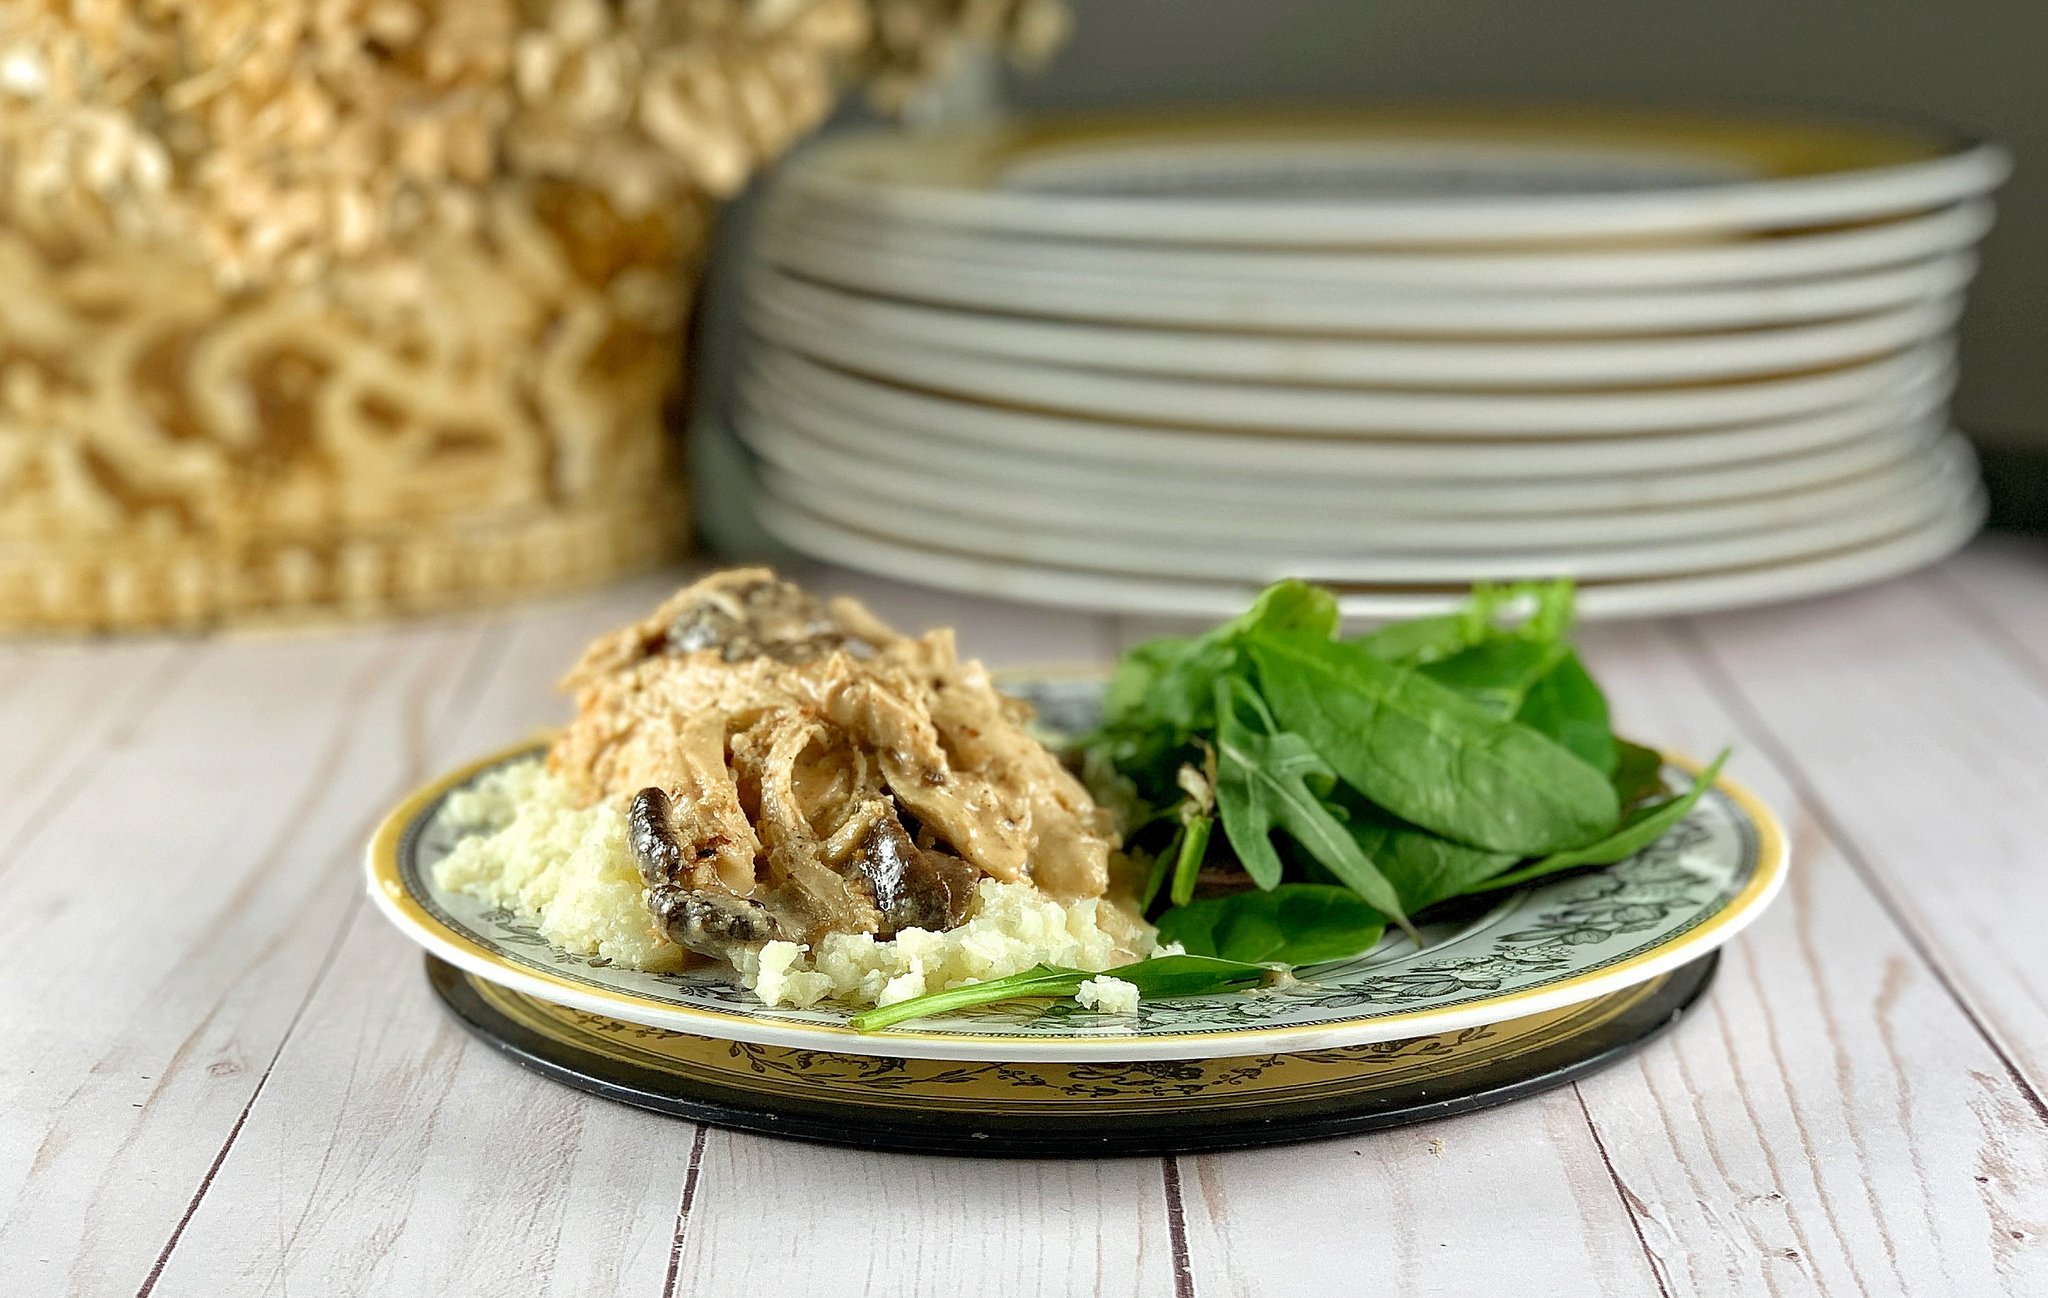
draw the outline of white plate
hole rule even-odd
[[[982,275],[1026,282],[1044,274],[1070,281],[1106,278],[1141,279],[1153,284],[1225,284],[1243,292],[1509,296],[1553,296],[1735,285],[1764,285],[1877,270],[1970,248],[1992,227],[1993,204],[1980,199],[1878,224],[1677,245],[1603,247],[1596,251],[1503,252],[1486,248],[1450,253],[1380,250],[1335,252],[1289,249],[1106,244],[949,230],[879,221],[771,193],[756,224],[762,256],[777,263],[801,244],[817,262],[815,277],[829,280],[850,265],[872,267],[864,273],[887,278],[901,266],[928,275],[933,267],[976,267]]]
[[[2010,171],[2007,156],[1993,145],[1902,129],[1674,112],[1590,112],[1533,108],[1281,114],[1054,122],[916,134],[858,132],[824,141],[785,169],[786,189],[879,216],[937,226],[1095,239],[1317,245],[1499,243],[1731,233],[1851,222],[1919,211],[1990,192]]]
[[[757,333],[800,350],[828,354],[838,337],[856,334],[865,346],[957,353],[1093,370],[1294,385],[1377,385],[1410,388],[1583,388],[1703,382],[1810,371],[1893,353],[1953,328],[1962,299],[1954,294],[1851,319],[1775,328],[1657,337],[1563,341],[1474,341],[1311,338],[1033,320],[879,299],[812,284],[757,264],[746,277],[747,319]]]
[[[1948,349],[1929,349],[1904,368],[1893,387],[1879,387],[1854,405],[1789,419],[1705,431],[1585,438],[1483,440],[1293,437],[1280,433],[1239,434],[1104,421],[983,404],[907,389],[831,368],[772,346],[756,346],[740,387],[749,402],[783,420],[828,437],[836,427],[847,445],[869,447],[907,434],[921,450],[932,438],[945,443],[939,453],[961,446],[1026,457],[1027,466],[1067,460],[1105,465],[1105,472],[1312,477],[1316,478],[1445,480],[1582,477],[1684,470],[1794,455],[1844,444],[1939,416],[1956,378]]]
[[[1155,276],[1126,271],[1078,274],[1019,265],[1004,247],[977,261],[911,254],[891,255],[839,248],[770,227],[756,233],[750,248],[759,259],[811,280],[889,298],[981,311],[1082,320],[1266,332],[1493,336],[1652,333],[1784,325],[1874,312],[1963,291],[1975,271],[1975,257],[1966,251],[1834,277],[1700,289],[1501,294],[1463,290],[1422,292],[1342,285]]]
[[[1234,617],[1258,591],[1255,584],[1172,580],[1011,563],[903,544],[829,522],[764,495],[755,501],[756,516],[772,535],[797,550],[837,564],[901,580],[993,598],[1096,611],[1196,618]],[[1588,620],[1699,613],[1807,598],[1883,581],[1934,563],[1967,543],[1983,522],[1985,504],[1976,492],[1951,512],[1867,546],[1783,563],[1659,579],[1584,585],[1576,608]],[[1462,600],[1456,591],[1391,589],[1339,594],[1340,609],[1348,619],[1406,618],[1450,611]]]
[[[1901,496],[1919,491],[1941,470],[1946,448],[1935,447],[1864,474],[1804,489],[1701,505],[1611,511],[1481,514],[1471,498],[1440,499],[1431,511],[1398,493],[1362,492],[1344,508],[1307,507],[1278,493],[1242,497],[1227,506],[1193,509],[1185,498],[1129,497],[1110,491],[1033,490],[1015,481],[949,482],[773,434],[749,443],[764,459],[763,477],[777,493],[832,518],[833,510],[813,504],[814,494],[977,519],[990,525],[1162,545],[1184,544],[1195,529],[1205,543],[1227,542],[1241,551],[1424,548],[1441,552],[1481,552],[1537,546],[1614,546],[1749,532],[1883,506]]]
[[[1872,544],[1953,512],[1977,487],[1973,460],[1961,438],[1952,438],[1937,474],[1853,513],[1809,518],[1733,535],[1599,546],[1464,548],[1462,553],[1430,546],[1378,547],[1363,539],[1347,546],[1289,552],[1243,544],[1217,544],[1193,522],[1182,539],[1161,540],[1011,524],[949,512],[936,505],[914,506],[849,495],[779,472],[762,481],[766,492],[825,520],[904,543],[1014,563],[1203,581],[1263,584],[1289,576],[1328,584],[1431,585],[1567,576],[1584,582],[1639,580],[1784,562]]]
[[[833,452],[866,460],[927,484],[980,486],[1007,491],[1152,502],[1162,510],[1224,511],[1250,509],[1340,512],[1366,507],[1416,514],[1478,512],[1494,515],[1646,509],[1744,499],[1815,487],[1891,465],[1930,444],[1946,430],[1943,416],[1932,416],[1886,428],[1850,442],[1796,455],[1674,472],[1526,479],[1479,476],[1494,471],[1490,457],[1479,459],[1471,478],[1406,479],[1359,473],[1288,472],[1279,463],[1258,474],[1177,468],[1165,460],[1157,467],[1059,460],[998,453],[939,440],[874,430],[831,416],[780,418],[768,407],[748,402],[731,413],[734,430],[757,453],[770,461]]]
[[[800,343],[804,354],[870,377],[968,398],[1100,418],[1226,429],[1253,429],[1302,434],[1499,437],[1520,436],[1566,437],[1677,431],[1789,418],[1838,409],[1891,390],[1929,365],[1929,352],[1946,351],[1946,338],[1887,357],[1811,374],[1694,386],[1535,393],[1316,388],[1119,374],[925,349],[822,329],[805,329]],[[767,343],[794,341],[787,329]]]

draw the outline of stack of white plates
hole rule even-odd
[[[1883,578],[1933,560],[1966,540],[1983,515],[1973,460],[1945,419],[1954,377],[1953,329],[2006,160],[1996,148],[1907,131],[1683,114],[1386,112],[1223,121],[1128,120],[916,136],[841,136],[793,160],[764,207],[744,288],[750,340],[732,425],[758,462],[760,523],[797,550],[916,582],[1079,607],[1209,615],[1237,610],[1263,582],[1292,575],[1334,584],[1355,616],[1403,615],[1438,606],[1471,581],[1574,575],[1589,616],[1689,611],[1807,595]]]

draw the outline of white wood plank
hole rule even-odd
[[[1705,655],[1725,695],[1754,717],[1755,737],[1815,799],[1849,851],[2015,1065],[2027,1075],[2037,1103],[2048,1090],[2048,962],[2041,957],[2048,918],[2048,694],[2041,677],[1959,608],[1938,573],[1874,590],[1780,610],[1728,615],[1696,624]]]
[[[1633,1295],[1656,1292],[1656,1279],[1574,1094],[1568,1087],[1515,1105],[1462,1118],[1337,1141],[1182,1159],[1194,1290],[1205,1298],[1314,1298],[1341,1291],[1391,1295],[1452,1294]]]
[[[70,777],[82,787],[21,843],[0,883],[0,1026],[9,1047],[0,1071],[0,1253],[14,1291],[41,1295],[133,1292],[143,1281],[258,1084],[333,942],[355,894],[354,853],[378,809],[420,775],[419,742],[450,704],[481,639],[475,624],[447,623],[430,628],[315,641],[208,645],[167,693],[138,703],[100,762]]]
[[[815,1298],[853,1298],[858,1295],[972,1295],[976,1298],[1171,1295],[1175,1291],[1159,1160],[988,1161],[870,1153],[713,1131],[708,1132],[695,1204],[686,1231],[676,1293],[693,1295],[802,1294]]]
[[[468,1035],[426,988],[417,951],[376,913],[363,907],[335,963],[151,1292],[156,1297],[314,1293],[326,1295],[635,1295],[658,1298],[662,1291],[694,1127],[590,1097],[522,1070]]]
[[[1999,535],[1983,538],[1939,567],[1932,586],[1937,597],[1946,597],[1964,619],[1975,623],[1981,631],[2036,679],[2048,687],[2048,538]]]
[[[1743,722],[1728,713],[1691,667],[1683,641],[1666,628],[1646,626],[1589,631],[1589,652],[1624,732],[1699,755],[1736,743],[1732,773],[1785,815],[1795,848],[1792,881],[1777,906],[1729,949],[1710,1001],[1671,1040],[1579,1085],[1669,1292],[1694,1294],[1926,1292],[2017,1295],[2048,1292],[2048,1239],[2036,1224],[2048,1219],[2048,1132],[2024,1093]]]
[[[521,1070],[469,1037],[426,987],[418,953],[374,911],[364,906],[158,1280],[153,1295],[267,1294],[302,1289],[337,1295],[661,1294],[695,1128],[595,1099]],[[523,737],[566,716],[568,705],[552,686],[589,639],[643,613],[690,574],[668,572],[603,592],[521,611],[472,708],[426,745],[429,766],[438,770]]]
[[[9,741],[0,748],[0,785],[10,792],[0,803],[0,871],[4,868],[21,836],[56,813],[60,797],[86,787],[75,775],[99,757],[107,744],[118,742],[124,725],[150,699],[163,692],[191,662],[198,648],[188,642],[153,639],[138,641],[17,644],[0,647],[0,733]]]

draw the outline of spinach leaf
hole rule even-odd
[[[1245,613],[1193,639],[1167,637],[1142,643],[1126,651],[1105,695],[1103,727],[1083,743],[1091,747],[1116,730],[1166,728],[1178,742],[1213,725],[1214,681],[1237,662],[1237,641],[1258,629],[1333,636],[1340,620],[1335,597],[1325,589],[1290,579],[1265,588]]]
[[[1161,942],[1178,942],[1190,953],[1250,962],[1277,962],[1297,966],[1348,958],[1369,950],[1379,942],[1385,930],[1385,918],[1348,888],[1310,884],[1284,884],[1270,891],[1253,890],[1182,905],[1160,917],[1159,928]]]
[[[1327,589],[1294,579],[1285,579],[1269,586],[1258,596],[1246,613],[1217,629],[1227,639],[1236,639],[1255,631],[1298,632],[1328,638],[1335,636],[1340,624],[1340,615],[1335,596]]]
[[[1662,777],[1663,759],[1658,751],[1615,737],[1617,757],[1613,778],[1619,801],[1624,808],[1632,808],[1646,799],[1663,792],[1665,788]]]
[[[1530,639],[1512,635],[1492,636],[1452,656],[1419,666],[1417,670],[1502,719],[1515,719],[1533,688],[1550,677],[1571,651],[1563,641]]]
[[[1243,867],[1261,889],[1271,889],[1280,884],[1284,867],[1269,837],[1274,828],[1284,828],[1307,852],[1347,886],[1404,928],[1409,927],[1397,893],[1363,852],[1324,800],[1336,784],[1332,769],[1300,735],[1279,730],[1264,702],[1240,676],[1225,676],[1216,682],[1217,807],[1227,836]],[[1243,720],[1248,710],[1255,724]]]
[[[1436,902],[1462,894],[1470,888],[1511,868],[1519,858],[1513,853],[1496,853],[1455,843],[1427,831],[1382,817],[1383,823],[1354,821],[1351,828],[1355,840],[1392,884],[1411,915]]]
[[[1730,754],[1726,749],[1701,773],[1686,793],[1633,811],[1618,831],[1599,841],[1574,850],[1556,853],[1528,865],[1465,890],[1468,894],[1519,885],[1561,871],[1579,867],[1609,864],[1629,858],[1658,840],[1686,816],[1715,779]]]
[[[1042,964],[1012,977],[943,990],[852,1015],[850,1025],[858,1032],[876,1031],[914,1018],[1013,999],[1073,996],[1082,983],[1103,974]],[[1107,971],[1107,975],[1137,985],[1143,998],[1210,994],[1257,985],[1272,971],[1261,965],[1197,955],[1155,957]]]
[[[1473,642],[1470,620],[1461,613],[1392,623],[1367,634],[1348,638],[1345,642],[1383,660],[1405,666],[1412,666],[1447,658],[1464,650]]]
[[[1474,586],[1465,605],[1454,613],[1393,623],[1346,641],[1381,659],[1405,666],[1420,666],[1446,659],[1495,637],[1511,637],[1547,644],[1562,639],[1573,618],[1575,587],[1569,579],[1545,583],[1519,583],[1506,587],[1483,583]],[[1532,598],[1537,607],[1520,626],[1502,627],[1496,621],[1501,608]]]
[[[1609,710],[1604,695],[1575,653],[1566,648],[1548,672],[1533,682],[1512,714],[1513,719],[1551,738],[1597,770],[1611,777],[1616,773],[1617,744],[1611,733]]]
[[[1266,701],[1279,721],[1353,788],[1404,820],[1451,839],[1494,851],[1530,856],[1585,845],[1615,831],[1620,806],[1606,777],[1556,742],[1523,725],[1501,719],[1420,673],[1390,665],[1353,645],[1296,634],[1258,633],[1245,641]]]

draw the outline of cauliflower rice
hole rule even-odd
[[[686,952],[659,934],[643,901],[643,885],[628,842],[627,817],[607,801],[580,808],[539,758],[498,769],[448,798],[443,813],[453,824],[476,829],[434,868],[437,885],[512,910],[560,949],[639,970],[671,973],[685,967]],[[1156,932],[1103,913],[1110,903],[1091,898],[1065,907],[1028,884],[979,880],[965,923],[944,932],[907,928],[889,942],[865,934],[829,933],[815,947],[779,940],[742,954],[736,970],[741,983],[770,1005],[810,1006],[829,999],[855,1006],[887,1005],[932,992],[1017,974],[1043,963],[1100,973],[1156,952]],[[1107,1014],[1135,1011],[1138,989],[1122,979],[1096,978],[1081,987],[1080,1004]]]

